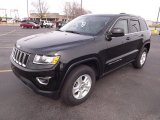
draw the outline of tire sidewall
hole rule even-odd
[[[66,103],[72,105],[77,105],[83,102],[89,97],[93,90],[95,83],[95,73],[90,67],[84,66],[80,66],[82,67],[78,67],[78,68],[73,70],[69,75],[66,80],[66,84],[64,86],[63,92],[64,92],[66,93],[62,93],[65,94],[65,98],[63,98],[69,101],[63,101]],[[81,99],[77,99],[74,97],[72,92],[73,86],[76,80],[82,75],[85,75],[83,74],[87,74],[91,77],[92,83],[90,90],[87,95],[83,98]],[[65,92],[66,90],[67,92]]]
[[[145,65],[147,58],[148,53],[147,48],[143,48],[140,53],[138,57],[138,62],[137,60],[139,68],[141,68]],[[145,51],[146,53],[146,58],[144,64],[142,66],[140,62],[142,55]]]

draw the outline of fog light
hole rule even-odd
[[[40,84],[44,85],[48,85],[49,81],[52,77],[36,77],[36,79]]]

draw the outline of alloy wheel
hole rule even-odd
[[[89,92],[90,90],[92,85],[92,81],[90,75],[86,74],[82,75],[74,82],[74,83],[72,91],[73,97],[77,99],[81,99],[85,97]]]

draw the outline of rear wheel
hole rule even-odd
[[[61,95],[61,97],[64,103],[70,105],[77,105],[82,103],[83,102],[89,97],[93,90],[95,83],[95,73],[93,69],[88,66],[87,66],[84,65],[80,66],[72,70],[68,77],[67,76],[66,82],[63,88]]]
[[[133,65],[135,68],[139,68],[138,69],[143,67],[146,61],[148,52],[147,48],[143,48],[136,59],[133,63]]]

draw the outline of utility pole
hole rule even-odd
[[[28,0],[27,1],[27,14],[29,20],[29,13],[28,4]]]
[[[155,27],[155,31],[156,29],[157,24],[158,26],[158,22],[160,11],[160,6],[159,8],[157,18],[157,19]]]
[[[42,13],[41,2],[40,0],[39,1],[39,8],[40,12],[39,10],[40,14],[40,21],[42,19],[42,15],[41,17]]]
[[[3,10],[5,11],[6,22],[7,24],[7,13],[6,9]]]
[[[68,18],[69,11],[68,13],[69,9],[68,11],[70,4],[69,2],[66,2],[65,8],[66,10],[65,9],[66,13],[67,20],[66,20],[68,23],[69,17]]]
[[[10,9],[10,16],[12,19],[12,9]]]
[[[82,5],[82,0],[81,1],[81,15],[83,12],[82,8],[83,10]]]
[[[158,23],[160,11],[160,6],[159,9],[157,17],[157,25]]]

